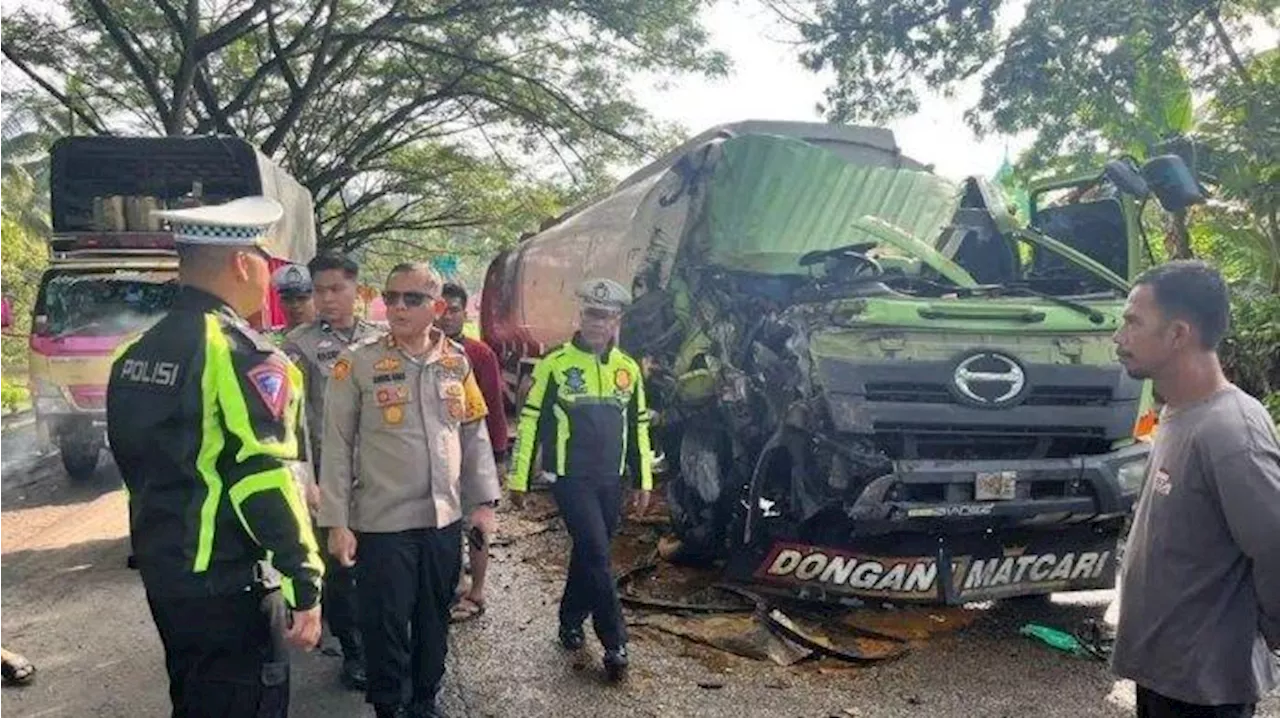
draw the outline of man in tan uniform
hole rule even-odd
[[[437,717],[436,696],[444,673],[450,607],[461,564],[461,528],[464,512],[470,511],[471,524],[491,533],[500,486],[484,419],[488,411],[463,350],[432,326],[441,305],[442,281],[426,264],[402,264],[391,270],[384,293],[391,332],[385,338],[368,340],[341,354],[331,373],[326,398],[319,525],[328,528],[328,549],[345,566],[355,565],[369,680],[368,697],[379,717]]]
[[[386,328],[355,316],[356,289],[359,267],[348,258],[332,254],[323,254],[315,257],[304,271],[308,272],[308,288],[317,293],[319,317],[288,332],[282,348],[303,372],[311,453],[318,477],[322,445],[325,390],[328,378],[342,350],[385,332]],[[342,683],[353,690],[366,690],[367,682],[362,643],[358,625],[358,601],[354,575],[326,553],[326,576],[323,613],[331,631],[341,644],[344,659],[340,677]],[[308,503],[315,509],[318,503],[318,489],[308,486]],[[326,541],[322,531],[319,540]]]

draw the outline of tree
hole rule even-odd
[[[1089,152],[1107,141],[1105,135],[1135,140],[1157,124],[1145,112],[1162,105],[1171,113],[1160,119],[1176,127],[1190,116],[1189,93],[1179,105],[1150,102],[1151,94],[1167,95],[1166,86],[1185,70],[1192,87],[1232,72],[1247,81],[1248,72],[1238,44],[1253,22],[1276,26],[1280,4],[1275,0],[1028,0],[1022,20],[1009,28],[998,21],[1013,4],[999,0],[817,0],[810,2],[765,0],[800,31],[803,64],[815,71],[834,70],[837,82],[827,92],[827,115],[832,121],[881,120],[918,110],[922,90],[953,92],[964,80],[981,80],[981,96],[966,117],[976,131],[1015,134],[1030,130],[1037,135],[1031,156],[1035,162],[1067,152]]]
[[[1202,225],[1195,229],[1196,240],[1205,253],[1218,259],[1234,276],[1251,279],[1273,294],[1280,294],[1280,118],[1280,49],[1257,56],[1248,66],[1248,82],[1242,76],[1229,76],[1203,111],[1203,120],[1197,125],[1195,156],[1199,173],[1212,183],[1216,199],[1204,210]]]
[[[706,49],[707,34],[696,18],[705,0],[452,0],[317,0],[118,0],[62,0],[66,21],[22,10],[4,18],[4,58],[40,91],[64,105],[87,131],[180,134],[227,133],[244,137],[284,164],[317,198],[322,246],[351,248],[392,233],[473,226],[494,219],[477,214],[468,189],[500,167],[517,186],[530,180],[521,170],[537,169],[541,181],[553,163],[574,182],[593,176],[608,163],[649,151],[665,134],[625,92],[626,80],[633,71],[722,74],[727,66],[723,55]]]

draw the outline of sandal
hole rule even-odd
[[[478,601],[466,596],[462,596],[453,606],[450,613],[450,623],[459,623],[469,621],[484,615],[486,607],[484,600]]]
[[[2,663],[0,663],[0,673],[5,683],[13,685],[25,685],[33,679],[35,671],[34,665],[26,657],[1,649],[2,653]]]

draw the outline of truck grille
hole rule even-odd
[[[944,383],[876,382],[866,384],[867,401],[882,402],[936,404],[956,404],[956,398]],[[1113,399],[1112,387],[1049,386],[1033,386],[1022,403],[1034,406],[1107,406]]]
[[[905,458],[970,459],[1014,459],[1062,457],[1103,452],[1109,444],[1102,427],[1030,426],[1003,426],[998,428],[960,424],[875,422],[874,428],[879,444],[892,455]]]

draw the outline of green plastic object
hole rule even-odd
[[[1039,624],[1029,623],[1020,628],[1020,634],[1026,636],[1035,638],[1056,649],[1076,655],[1085,655],[1085,649],[1073,635]]]

